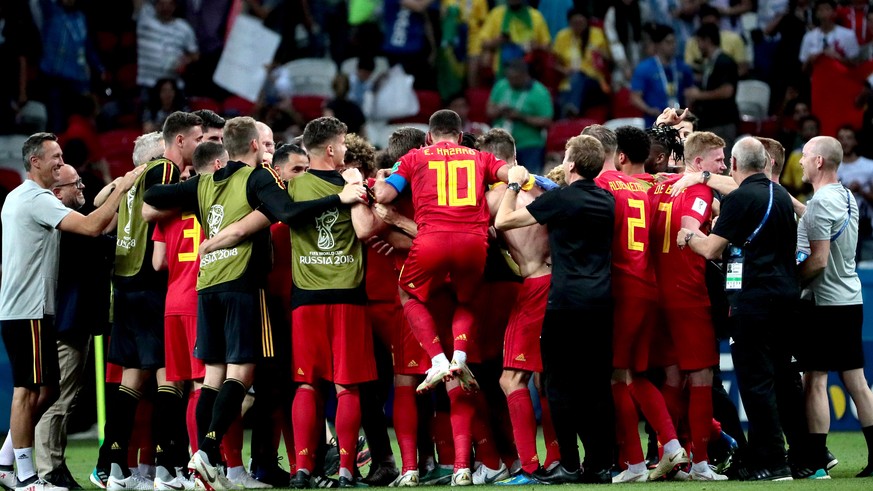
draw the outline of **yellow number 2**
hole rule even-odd
[[[640,214],[639,218],[628,218],[628,246],[629,250],[644,252],[644,242],[635,241],[635,228],[641,227],[646,228],[645,203],[643,200],[633,199],[628,198],[628,204],[629,208],[634,208],[639,210]]]
[[[436,171],[437,183],[437,203],[441,206],[476,206],[476,169],[474,160],[454,160],[452,161],[430,161],[428,167]],[[459,197],[459,170],[466,170],[466,188],[467,194],[464,198]]]

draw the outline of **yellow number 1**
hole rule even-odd
[[[628,218],[628,248],[631,250],[643,252],[644,250],[644,243],[634,240],[635,236],[635,228],[641,227],[646,228],[645,211],[645,202],[642,200],[628,198],[628,204],[629,208],[635,208],[639,210],[640,214],[639,218]]]
[[[442,161],[430,161],[428,165],[429,169],[435,170],[437,179],[437,203],[441,206],[476,206],[476,185],[475,160],[457,160],[448,162]],[[458,184],[459,176],[458,171],[462,169],[466,171],[466,185],[467,195],[462,198],[458,196],[459,190]]]

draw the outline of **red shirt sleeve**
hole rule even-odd
[[[706,223],[710,220],[713,198],[711,189],[705,185],[697,184],[686,189],[684,192],[683,200],[680,212],[680,217],[688,216],[697,220],[702,224]]]
[[[152,237],[153,241],[165,243],[166,242],[165,235],[161,222],[158,222],[154,228]]]
[[[393,172],[406,179],[407,185],[411,184],[411,178],[414,168],[415,158],[418,154],[418,152],[414,150],[400,158],[398,168]]]
[[[486,171],[485,178],[485,184],[492,184],[501,181],[497,174],[498,172],[507,162],[496,158],[493,154],[486,152],[480,152],[479,156],[484,162]]]

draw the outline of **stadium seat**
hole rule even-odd
[[[641,117],[625,117],[621,118],[617,118],[606,121],[603,125],[612,130],[624,126],[631,126],[636,127],[640,129],[646,129],[645,120]]]
[[[203,109],[207,109],[212,111],[216,113],[222,113],[222,108],[221,104],[217,101],[209,97],[194,96],[189,98],[189,105],[191,110],[195,111]]]
[[[141,129],[117,129],[98,134],[98,139],[103,151],[105,159],[109,165],[111,177],[113,178],[121,177],[127,172],[133,169],[132,154],[136,138],[142,134]]]
[[[627,118],[642,117],[643,113],[631,103],[631,91],[627,87],[623,87],[611,95],[611,118]]]
[[[322,116],[323,112],[323,106],[327,100],[324,96],[310,95],[302,95],[300,96],[293,96],[291,99],[291,105],[307,122]]]
[[[221,114],[226,117],[249,116],[253,113],[256,104],[238,96],[232,95],[225,99],[222,104]]]
[[[592,124],[598,124],[600,121],[586,118],[559,120],[552,124],[548,132],[546,144],[546,152],[563,152],[567,141],[571,138],[580,134],[583,129]]]
[[[417,115],[405,118],[400,118],[389,121],[389,124],[395,124],[414,123],[427,124],[431,115],[443,107],[441,96],[438,91],[424,90],[415,90],[416,95],[419,102],[419,112]]]
[[[469,106],[469,111],[468,118],[470,122],[490,123],[490,119],[487,115],[487,105],[490,95],[490,89],[486,87],[471,87],[466,90],[466,96]]]
[[[758,80],[740,80],[738,83],[735,97],[740,115],[750,116],[757,119],[762,119],[767,117],[769,113],[770,97],[770,87],[766,82]]]
[[[277,68],[271,73],[271,77],[281,95],[288,97],[298,95],[316,95],[327,97],[333,97],[333,81],[338,71],[336,64],[329,58],[305,58],[291,61]]]

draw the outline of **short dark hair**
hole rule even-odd
[[[813,121],[820,129],[821,123],[819,118],[814,115],[810,114],[799,118],[797,126],[798,126],[798,130],[801,129],[804,124],[809,121]]]
[[[226,148],[220,143],[209,141],[201,143],[195,148],[192,159],[193,166],[198,173],[207,167],[215,160],[220,158],[227,153]]]
[[[418,128],[410,127],[403,127],[396,130],[389,136],[388,143],[385,152],[391,161],[392,165],[401,157],[411,150],[419,148],[426,144],[426,133]]]
[[[308,155],[304,149],[298,145],[293,143],[291,144],[281,144],[277,146],[273,156],[273,162],[274,166],[283,164],[289,159],[291,154],[306,156],[308,157]]]
[[[43,143],[47,141],[58,141],[58,137],[53,133],[44,132],[40,132],[32,135],[26,139],[22,147],[22,155],[26,172],[31,170],[31,165],[30,160],[35,156],[42,157],[44,153],[44,148]]]
[[[702,40],[708,40],[715,46],[719,46],[721,38],[719,26],[714,24],[702,24],[695,33],[695,37]]]
[[[829,6],[833,9],[836,9],[836,5],[837,5],[836,1],[832,0],[816,0],[814,3],[813,9],[817,9],[820,5],[824,5],[825,4]]]
[[[674,29],[669,26],[661,24],[649,24],[647,27],[649,37],[653,43],[660,43],[668,36],[675,33]]]
[[[187,133],[194,127],[203,125],[203,120],[198,116],[192,113],[180,111],[177,111],[170,114],[165,121],[162,130],[162,136],[166,145],[169,147],[177,134]]]
[[[362,56],[358,58],[357,69],[361,69],[371,71],[375,71],[375,59],[371,56]]]
[[[585,10],[575,7],[568,9],[566,16],[567,20],[569,21],[572,17],[576,15],[580,15],[584,17],[589,18],[588,14]]]
[[[463,128],[463,124],[459,115],[454,111],[446,109],[442,109],[433,113],[429,119],[429,130],[432,135],[461,135]]]
[[[615,130],[618,151],[624,153],[630,162],[636,164],[644,163],[649,155],[651,147],[651,142],[647,133],[642,129],[632,126],[621,126]]]
[[[699,7],[698,12],[698,17],[701,19],[708,16],[714,16],[717,18],[721,18],[721,14],[719,10],[715,7],[707,3],[705,3]]]
[[[203,128],[223,129],[226,122],[226,120],[218,114],[211,110],[207,109],[201,109],[191,113],[201,118]]]
[[[348,126],[336,118],[328,116],[324,116],[315,119],[306,124],[303,134],[303,142],[306,149],[310,152],[314,150],[325,146],[327,142],[348,132]]]
[[[488,152],[505,161],[511,160],[515,155],[515,141],[511,134],[502,128],[493,128],[477,139],[477,148],[482,151]]]
[[[688,109],[685,109],[685,115],[683,121],[690,123],[693,131],[698,131],[699,127],[699,117],[694,114]]]
[[[615,153],[617,149],[617,141],[615,132],[605,126],[598,124],[593,124],[586,127],[582,130],[581,134],[591,136],[597,139],[603,147],[605,153]]]
[[[580,135],[570,138],[566,145],[566,159],[574,163],[574,169],[571,171],[587,179],[594,179],[602,170],[606,153],[601,143],[597,138],[587,135]]]

